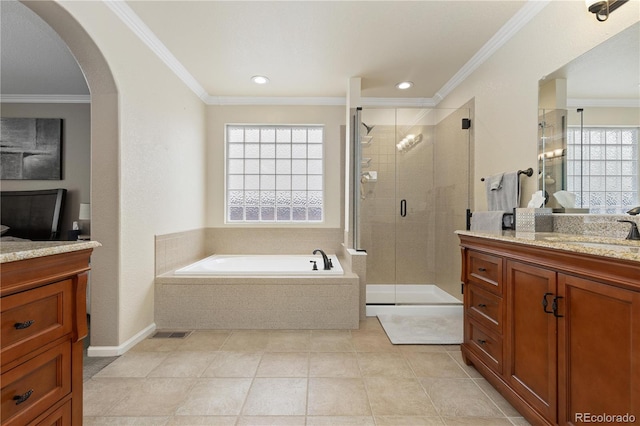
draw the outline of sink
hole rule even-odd
[[[619,244],[606,243],[594,242],[570,241],[566,241],[562,244],[575,245],[585,247],[598,249],[620,251],[624,252],[639,253],[640,251],[640,247],[636,247],[627,245]]]

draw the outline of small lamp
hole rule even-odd
[[[90,212],[90,204],[88,203],[81,203],[80,206],[78,219],[81,220],[89,220],[91,219]]]
[[[81,203],[80,206],[79,213],[78,217],[79,221],[85,221],[87,222],[91,220],[91,218],[90,203]],[[88,227],[82,226],[82,230],[84,234],[88,234]]]

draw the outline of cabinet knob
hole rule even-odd
[[[30,389],[25,393],[21,395],[15,395],[13,398],[14,401],[16,401],[15,405],[19,405],[23,403],[28,400],[33,393],[33,389]]]
[[[478,271],[482,272],[486,272],[487,270],[486,268],[480,267],[479,266]]]
[[[477,339],[478,343],[481,345],[482,345],[486,344],[486,340],[481,339]]]
[[[14,328],[17,330],[20,330],[25,329],[31,326],[35,321],[33,320],[28,320],[24,322],[19,322],[14,324]]]
[[[486,308],[487,305],[483,303],[479,303],[477,306],[481,308]]]

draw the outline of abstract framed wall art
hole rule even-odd
[[[0,179],[7,180],[62,180],[62,119],[26,118],[4,118],[0,119]]]

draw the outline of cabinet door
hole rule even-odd
[[[549,303],[547,308],[550,312],[553,299],[556,295],[556,272],[515,261],[507,261],[507,308],[506,334],[505,344],[507,345],[505,378],[518,393],[547,420],[554,424],[557,417],[557,362],[556,317],[552,314],[544,311],[542,302],[546,296]]]
[[[588,421],[585,416],[608,415],[634,415],[636,419],[640,418],[640,326],[640,293],[559,273],[559,294],[565,298],[561,301],[560,314],[564,316],[559,319],[559,424],[580,424]]]

